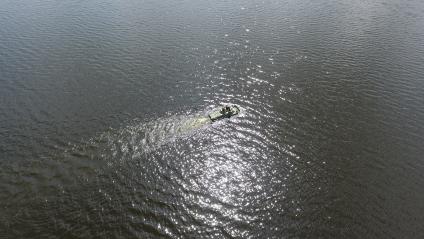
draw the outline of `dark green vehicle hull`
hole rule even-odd
[[[240,110],[237,106],[233,105],[234,106],[226,106],[218,109],[212,112],[208,115],[210,120],[213,122],[226,118],[229,118],[233,116],[238,114],[240,111]]]

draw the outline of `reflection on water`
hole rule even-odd
[[[423,186],[424,84],[423,1],[273,1],[132,1],[51,1],[27,0],[18,2],[6,0],[0,3],[0,213],[0,238],[74,238],[378,238],[423,238]],[[214,105],[240,105],[241,115],[212,123],[206,117]]]

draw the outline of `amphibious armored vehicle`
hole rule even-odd
[[[236,105],[228,106],[228,105],[217,109],[213,111],[208,115],[211,121],[214,122],[225,118],[229,118],[233,116],[238,114],[240,111],[240,110]]]

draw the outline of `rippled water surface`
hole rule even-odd
[[[0,8],[0,238],[424,238],[424,2],[419,0],[316,0],[181,1],[87,0],[2,0]],[[226,104],[235,104],[241,108],[240,115],[211,124],[198,121],[214,108]]]

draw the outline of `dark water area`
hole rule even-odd
[[[215,1],[173,0],[153,1],[2,0],[0,8],[0,238],[424,238],[424,2],[419,0],[290,1]],[[236,104],[242,111],[236,117],[182,131],[178,129],[223,104]]]

